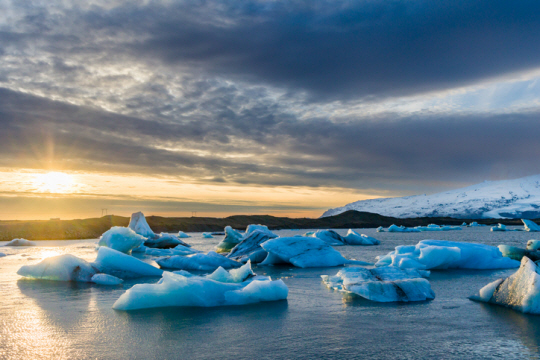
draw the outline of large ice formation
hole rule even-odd
[[[121,278],[131,278],[151,276],[162,276],[163,270],[157,268],[134,257],[106,247],[100,247],[98,251],[98,255],[93,265],[98,268],[101,272]]]
[[[237,261],[244,262],[251,260],[252,263],[259,263],[263,261],[266,257],[267,253],[261,246],[261,244],[269,240],[270,240],[269,233],[265,231],[257,229],[251,232],[244,237],[241,242],[234,247],[227,256],[229,258]]]
[[[178,255],[169,257],[158,258],[156,261],[162,268],[184,270],[190,270],[213,271],[220,267],[227,269],[239,267],[241,266],[241,264],[233,260],[227,258],[215,252],[211,251],[207,254],[199,253],[191,255],[185,256]]]
[[[330,245],[335,246],[345,245],[345,241],[344,237],[343,237],[335,231],[333,230],[318,230],[312,235],[310,235],[324,241],[325,242]]]
[[[531,232],[536,232],[540,231],[540,226],[533,222],[533,221],[525,219],[521,219],[524,224],[525,230]]]
[[[540,314],[540,278],[538,266],[529,258],[523,257],[520,267],[514,274],[505,279],[498,279],[480,289],[479,293],[470,298],[474,300],[505,306],[524,313]]]
[[[131,229],[126,227],[115,226],[110,229],[104,233],[99,240],[98,246],[105,246],[118,251],[128,254],[132,251],[132,249],[136,248],[143,244],[146,238],[138,234]]]
[[[326,286],[335,290],[352,293],[373,301],[382,302],[398,302],[423,301],[436,298],[431,288],[429,281],[423,278],[428,276],[429,272],[420,270],[410,269],[401,269],[393,267],[385,267],[370,269],[359,267],[349,267],[341,269],[335,276],[322,275],[321,277]]]
[[[180,245],[187,247],[192,246],[182,241],[178,236],[162,232],[158,235],[153,238],[146,240],[144,243],[145,246],[151,248],[163,249],[167,249],[176,247]]]
[[[238,244],[242,241],[243,235],[239,232],[235,230],[230,226],[226,226],[224,230],[225,234],[225,238],[218,244],[216,248],[216,252],[220,253],[224,253],[228,252]]]
[[[36,279],[62,281],[68,281],[91,282],[92,277],[98,272],[97,268],[90,263],[71,254],[65,254],[47,258],[38,263],[38,264],[22,266],[16,273],[27,278]]]
[[[5,246],[35,246],[38,245],[34,242],[21,238],[16,238],[7,243]]]
[[[466,269],[495,269],[516,268],[519,266],[519,262],[503,256],[497,247],[480,244],[461,242],[457,242],[438,240],[422,240],[417,245],[405,246],[397,246],[395,250],[384,256],[378,256],[376,266],[391,266],[398,267],[402,269],[412,268],[417,269],[453,269],[457,268]]]
[[[130,224],[127,226],[138,234],[150,239],[155,237],[156,235],[152,230],[148,224],[143,213],[141,212],[136,212],[131,215]]]
[[[315,237],[298,237],[287,237],[272,239],[261,244],[262,248],[269,253],[265,260],[263,261],[262,265],[271,265],[275,264],[288,263],[301,268],[314,267],[322,267],[339,266],[350,262],[327,243]]]
[[[360,234],[351,229],[349,229],[347,234],[344,238],[346,244],[351,245],[376,245],[380,244],[380,241],[372,237],[368,236],[364,234]]]
[[[254,276],[249,263],[239,269],[230,271],[228,277],[223,273],[224,269],[220,268],[207,277],[195,276],[186,276],[175,273],[164,273],[162,279],[156,284],[137,284],[127,291],[114,303],[113,308],[119,310],[133,310],[147,308],[185,306],[209,307],[214,306],[239,305],[269,301],[285,300],[288,295],[288,289],[282,280],[273,281],[269,278]]]

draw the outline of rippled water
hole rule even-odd
[[[505,308],[469,301],[467,297],[489,282],[509,275],[515,270],[491,271],[434,271],[429,279],[437,297],[433,301],[408,304],[380,304],[330,291],[321,283],[320,274],[335,274],[339,268],[295,269],[288,267],[254,267],[257,273],[283,279],[290,291],[288,301],[232,307],[206,308],[172,308],[125,312],[112,310],[112,305],[123,292],[141,280],[128,282],[119,287],[109,287],[76,283],[23,280],[15,273],[21,265],[39,262],[43,258],[68,252],[90,261],[95,258],[94,240],[74,241],[40,241],[37,247],[1,247],[0,251],[11,255],[0,259],[0,359],[328,359],[416,359],[421,358],[446,359],[497,358],[511,359],[540,358],[540,316],[526,315]],[[436,233],[376,233],[374,228],[360,231],[381,240],[382,245],[370,247],[335,247],[346,257],[373,262],[376,255],[385,254],[397,245],[414,244],[425,238],[475,242],[493,245],[504,244],[525,247],[526,241],[540,235],[521,232],[493,233],[487,228],[469,228],[464,230]],[[210,250],[223,238],[203,239],[200,233],[187,240],[197,249]],[[304,231],[277,231],[283,235],[300,234]],[[157,278],[148,278],[144,282],[157,282]],[[145,261],[152,262],[152,257],[141,257]]]

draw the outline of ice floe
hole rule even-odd
[[[318,230],[312,235],[310,235],[324,241],[325,242],[330,245],[335,246],[345,245],[345,241],[344,237],[337,233],[336,231],[332,230]]]
[[[492,269],[518,268],[519,262],[503,256],[497,247],[480,244],[461,242],[457,242],[438,240],[422,240],[417,245],[405,246],[399,246],[393,251],[386,255],[377,257],[377,262],[374,266],[392,266],[404,269],[408,268],[421,269]]]
[[[384,227],[381,226],[377,228],[376,231],[379,232],[385,232]]]
[[[463,229],[459,226],[440,226],[436,224],[430,224],[427,226],[416,226],[415,229],[417,229],[423,232],[434,231],[448,231],[457,230],[461,230]]]
[[[191,236],[182,231],[179,231],[177,235],[180,238],[190,238]]]
[[[244,262],[251,260],[252,263],[260,263],[266,258],[267,254],[266,250],[261,247],[261,244],[271,239],[268,232],[261,230],[256,230],[251,232],[244,237],[241,242],[234,247],[227,256],[229,258],[237,261]]]
[[[271,231],[270,231],[266,225],[255,224],[251,224],[249,225],[248,225],[245,232],[245,236],[246,236],[257,230],[260,231],[264,232],[271,238],[275,238],[279,236],[277,235]]]
[[[345,243],[349,245],[376,245],[380,244],[380,241],[372,237],[368,236],[364,234],[360,234],[351,229],[349,229],[347,234],[344,238]]]
[[[150,239],[155,237],[156,235],[152,230],[148,224],[143,213],[141,212],[136,212],[131,215],[130,224],[127,226],[138,234]]]
[[[105,246],[118,251],[128,254],[134,249],[142,245],[146,239],[146,238],[138,234],[130,228],[116,226],[103,233],[98,242],[98,246]]]
[[[213,238],[213,235],[210,233],[204,233],[202,234],[203,238]]]
[[[163,232],[153,238],[149,239],[144,242],[144,246],[150,248],[165,249],[174,248],[180,245],[187,247],[192,246],[182,241],[178,236],[171,234]]]
[[[123,280],[114,276],[106,274],[100,273],[92,276],[91,281],[92,282],[101,285],[111,285],[109,286],[120,285],[123,281]]]
[[[151,276],[162,276],[163,270],[157,268],[134,257],[106,247],[100,247],[98,251],[98,255],[93,265],[98,268],[101,272],[118,277],[123,279],[127,278],[131,278]]]
[[[387,231],[390,232],[420,232],[420,230],[415,228],[410,228],[402,226],[398,226],[394,224],[392,224],[388,229]]]
[[[521,261],[523,257],[527,257],[534,261],[540,260],[540,252],[535,250],[530,250],[512,246],[504,245],[499,245],[498,247],[501,252],[504,256],[514,260]]]
[[[499,223],[497,226],[491,227],[490,231],[495,232],[502,232],[507,231],[506,225]]]
[[[4,245],[7,246],[34,246],[38,245],[34,242],[26,239],[20,238],[16,238]]]
[[[540,248],[540,240],[536,240],[532,239],[527,242],[527,250],[539,250]]]
[[[232,269],[228,271],[221,267],[217,269],[212,273],[206,276],[206,278],[221,282],[230,283],[238,283],[243,282],[247,280],[252,277],[256,276],[251,267],[251,262],[249,261],[238,269]]]
[[[524,225],[525,231],[533,232],[537,232],[540,231],[540,226],[533,222],[533,221],[526,219],[521,219]]]
[[[91,282],[92,277],[98,272],[98,269],[92,264],[71,254],[65,254],[47,258],[38,263],[38,264],[22,266],[17,272],[17,274],[27,278],[35,279],[61,281],[68,281]]]
[[[224,230],[225,234],[225,238],[217,245],[216,250],[219,253],[229,252],[233,248],[239,243],[241,242],[244,235],[239,232],[235,230],[230,226],[226,226]]]
[[[524,313],[540,314],[540,278],[538,265],[534,263],[531,259],[524,257],[521,261],[520,268],[512,275],[505,279],[500,279],[488,284],[478,291],[480,292],[469,299],[505,306]]]
[[[401,269],[393,267],[385,267],[370,269],[358,267],[349,267],[341,269],[335,276],[322,275],[321,278],[328,288],[336,290],[355,294],[367,299],[378,302],[399,302],[422,301],[434,299],[435,295],[428,280],[423,278],[429,276],[429,272],[420,270],[410,269]]]
[[[236,261],[229,259],[224,256],[211,251],[207,254],[199,253],[185,256],[177,255],[169,257],[158,258],[156,261],[162,268],[184,270],[213,271],[220,267],[227,269],[239,267],[243,264]]]
[[[242,305],[260,302],[284,300],[288,297],[288,288],[282,280],[273,281],[267,277],[258,277],[253,275],[249,262],[242,268],[230,271],[227,277],[221,268],[214,273],[206,277],[190,275],[186,276],[176,273],[164,273],[162,279],[156,284],[137,284],[127,291],[114,303],[113,308],[119,310],[133,310],[147,308],[189,306],[208,307],[219,306]],[[247,275],[247,281],[236,282]]]

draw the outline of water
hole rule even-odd
[[[71,253],[90,261],[95,259],[94,240],[74,241],[40,241],[38,247],[14,248],[0,248],[0,252],[14,254],[0,259],[0,359],[309,359],[444,359],[474,359],[490,358],[519,359],[540,357],[540,316],[526,315],[505,308],[469,301],[468,297],[489,282],[509,275],[516,270],[480,271],[434,271],[429,280],[437,297],[433,301],[405,304],[384,304],[371,302],[357,297],[345,297],[340,293],[328,290],[320,280],[320,274],[335,274],[339,268],[298,269],[289,267],[253,267],[257,273],[283,279],[290,291],[288,301],[233,307],[205,308],[171,308],[126,312],[116,311],[111,308],[117,298],[138,281],[125,282],[120,288],[74,283],[23,280],[15,273],[21,265],[39,262],[41,258],[64,253]],[[446,232],[418,233],[376,233],[373,228],[360,231],[381,240],[382,245],[369,247],[335,247],[346,257],[373,262],[375,256],[385,254],[398,245],[415,244],[423,238],[475,242],[493,245],[504,244],[522,247],[536,235],[524,232],[492,233],[485,227]],[[189,241],[197,249],[210,250],[223,238],[203,239],[200,233]],[[293,235],[306,231],[277,231],[280,235]],[[151,263],[153,258],[141,257]],[[154,277],[145,282],[157,282]]]

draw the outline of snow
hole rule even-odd
[[[360,234],[351,229],[349,229],[347,234],[344,238],[345,243],[349,245],[376,245],[380,244],[380,241],[372,237],[368,236],[364,234]]]
[[[529,257],[531,260],[536,261],[540,260],[540,252],[533,250],[529,250],[507,245],[499,245],[498,247],[501,252],[504,256],[514,260],[521,261],[524,256]]]
[[[104,233],[99,239],[98,246],[105,246],[118,251],[128,254],[132,251],[132,249],[136,248],[143,244],[146,238],[136,233],[130,228],[124,227],[115,226],[110,229]]]
[[[536,232],[540,231],[540,226],[533,222],[533,221],[525,219],[521,219],[524,224],[525,230],[531,232]]]
[[[202,234],[203,238],[213,238],[213,235],[210,233],[204,233]]]
[[[177,235],[179,239],[180,238],[190,238],[191,236],[182,231],[179,231]]]
[[[141,212],[136,212],[131,215],[130,224],[127,226],[138,234],[143,236],[147,238],[154,238],[156,235],[152,230],[148,224],[143,213]]]
[[[229,280],[239,280],[245,273],[240,276],[229,273],[231,277],[223,276],[221,268],[219,276],[215,275],[216,279],[191,275],[187,276],[175,273],[164,273],[162,279],[156,284],[137,284],[127,291],[114,303],[113,308],[119,310],[133,310],[147,308],[189,306],[206,307],[240,305],[269,301],[285,300],[288,295],[288,289],[282,280],[273,281],[269,278],[250,277],[247,281],[239,282]],[[237,270],[245,271],[246,267]]]
[[[418,229],[405,227],[403,226],[398,226],[394,224],[392,224],[388,229],[387,231],[390,232],[420,232],[420,230]]]
[[[16,273],[27,278],[44,280],[69,281],[90,282],[92,278],[98,271],[93,265],[82,259],[70,254],[65,254],[47,258],[38,263],[38,264],[22,266]]]
[[[540,248],[540,240],[529,240],[527,243],[527,250],[539,250]]]
[[[100,273],[101,274],[96,274],[91,278],[91,282],[93,282],[100,285],[118,285],[122,283],[123,281],[122,279],[115,277],[114,276]]]
[[[163,270],[157,268],[134,257],[107,247],[100,247],[98,251],[98,255],[93,265],[98,268],[101,272],[123,278],[131,278],[151,276],[162,276]]]
[[[220,267],[227,269],[241,266],[241,264],[225,257],[212,251],[207,254],[200,253],[184,256],[178,255],[156,259],[156,262],[163,268],[183,270],[213,271]]]
[[[449,217],[470,219],[485,218],[540,218],[540,210],[537,206],[540,202],[540,174],[518,179],[497,181],[487,181],[467,187],[429,195],[421,195],[393,198],[383,198],[357,201],[338,208],[327,210],[321,217],[333,216],[349,210],[364,211],[399,218],[434,217]]]
[[[333,230],[318,230],[312,235],[310,235],[324,241],[330,245],[335,246],[345,245],[345,241],[344,237],[343,237]]]
[[[237,261],[244,262],[250,260],[254,263],[259,263],[263,261],[267,256],[267,252],[263,249],[262,250],[261,244],[269,240],[270,240],[269,233],[263,230],[258,229],[251,232],[244,237],[241,242],[234,247],[227,256],[229,258]]]
[[[428,276],[429,272],[410,269],[403,270],[398,268],[390,267],[385,267],[372,269],[368,269],[360,267],[350,267],[341,269],[335,276],[322,275],[321,278],[328,288],[348,293],[353,293],[372,301],[381,302],[398,302],[423,301],[435,298],[435,294],[431,288],[430,282],[423,278]]]
[[[540,278],[538,266],[529,258],[523,257],[519,269],[512,275],[505,279],[499,279],[485,286],[476,295],[471,297],[471,299],[495,304],[511,308],[524,313],[540,314]]]
[[[147,248],[145,251],[146,255],[153,256],[157,256],[161,257],[165,256],[182,255],[189,255],[197,253],[200,253],[201,251],[180,245],[174,248],[164,249]]]
[[[419,242],[416,246],[399,246],[393,251],[384,256],[377,257],[378,262],[374,266],[391,266],[403,269],[409,268],[422,269],[497,269],[516,268],[519,266],[519,262],[503,256],[497,247],[480,244],[461,242],[457,242],[438,240],[424,240]]]
[[[499,231],[500,232],[508,231],[505,225],[500,223],[497,226],[491,227],[490,231],[495,232]]]
[[[340,266],[349,262],[339,252],[334,249],[327,243],[315,237],[283,237],[269,240],[260,245],[269,253],[267,257],[261,265],[270,265],[284,263],[289,263],[295,266],[303,268],[310,267],[321,267]]]
[[[162,232],[158,235],[151,239],[146,240],[144,244],[145,246],[150,248],[167,249],[176,247],[179,245],[187,247],[192,246],[182,241],[178,236]]]
[[[7,243],[5,246],[35,246],[38,245],[34,242],[21,238],[16,238]]]
[[[217,245],[216,250],[219,253],[229,252],[233,248],[242,241],[243,235],[239,232],[235,230],[230,226],[226,226],[224,230],[225,234],[225,238]]]

